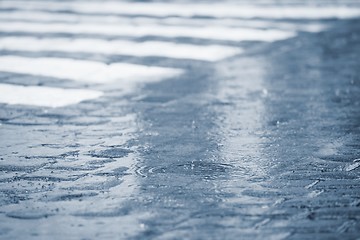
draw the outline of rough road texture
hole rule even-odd
[[[141,61],[154,61],[160,66],[181,66],[188,71],[183,76],[158,83],[145,85],[135,93],[124,96],[119,93],[115,85],[106,87],[104,97],[64,108],[48,109],[2,104],[0,111],[0,239],[287,239],[359,239],[360,232],[360,20],[355,20],[331,22],[331,28],[321,33],[303,33],[294,38],[269,44],[250,44],[245,54],[216,63],[174,61],[154,58]],[[74,83],[62,82],[1,72],[0,81],[10,83],[33,82],[37,84],[46,81],[48,85],[69,86]],[[140,61],[135,58],[127,61]]]

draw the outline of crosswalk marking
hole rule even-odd
[[[11,7],[19,9],[54,11],[73,11],[79,13],[96,13],[107,14],[111,13],[129,15],[147,15],[160,17],[175,16],[189,17],[198,16],[225,17],[256,18],[267,18],[280,19],[284,18],[293,19],[303,19],[352,18],[360,16],[359,8],[339,6],[323,6],[319,8],[312,6],[284,6],[280,7],[266,6],[254,6],[246,4],[234,4],[230,3],[226,4],[220,3],[199,4],[189,3],[185,4],[173,3],[139,3],[107,1],[102,3],[85,1],[65,2],[32,1],[31,3],[24,1],[8,1],[2,0],[0,7],[4,8]]]
[[[142,57],[153,56],[183,59],[190,59],[208,61],[217,61],[242,52],[240,48],[215,45],[203,46],[199,46],[187,44],[180,44],[168,42],[159,42],[151,41],[139,43],[135,42],[120,40],[85,39],[85,38],[72,39],[64,38],[44,38],[42,39],[30,37],[6,37],[4,38],[0,38],[0,50],[31,51],[50,51],[73,52],[83,52],[90,53],[111,54],[116,55],[116,54]]]
[[[172,67],[188,59],[215,62],[241,53],[247,50],[234,46],[242,41],[271,42],[292,38],[301,32],[317,32],[325,30],[332,22],[319,20],[346,19],[360,17],[360,5],[339,6],[323,4],[319,6],[292,4],[275,6],[265,0],[256,4],[246,0],[242,0],[240,4],[230,3],[185,3],[97,1],[33,1],[1,0],[0,5],[0,51],[6,54],[14,54],[18,56],[5,55],[0,57],[0,71],[13,73],[56,78],[60,81],[67,80],[90,83],[87,88],[99,88],[98,84],[108,84],[114,81],[120,89],[131,92],[138,83],[159,81],[181,75],[185,70]],[[11,104],[29,104],[34,106],[59,107],[102,96],[102,92],[86,89],[59,89],[42,86],[28,87],[0,83],[0,102]],[[120,55],[142,57],[165,57],[171,63],[169,68],[136,64],[117,62],[110,64],[92,61],[71,59],[78,53],[84,53],[112,55]],[[46,57],[34,58],[21,56],[34,52],[40,56],[45,56],[46,52],[57,52],[64,58]],[[144,37],[153,37],[161,40],[141,41]],[[194,44],[180,42],[189,42],[189,39],[184,40],[181,38],[191,38]],[[207,40],[200,45],[198,40]],[[177,59],[176,63],[171,62],[171,59]],[[211,43],[215,40],[216,44]]]
[[[99,91],[92,90],[76,89],[67,89],[48,87],[40,86],[42,87],[34,86],[23,86],[8,84],[0,84],[0,103],[28,105],[46,107],[62,107],[67,105],[76,104],[82,101],[87,100],[95,99],[103,95],[103,93]]]
[[[55,23],[51,24],[16,22],[11,22],[7,23],[0,23],[0,31],[7,32],[18,32],[37,33],[59,33],[82,34],[95,34],[113,36],[126,36],[139,37],[150,36],[173,37],[183,37],[231,41],[264,41],[269,42],[286,39],[296,35],[295,31],[286,31],[274,29],[268,29],[264,30],[260,29],[242,28],[209,27],[202,28],[200,27],[174,26],[165,26],[157,25],[147,26],[123,25],[119,26],[118,24],[92,24],[88,23],[76,24],[69,24]]]
[[[92,83],[107,83],[115,81],[119,81],[122,84],[133,84],[139,82],[149,82],[177,76],[183,72],[181,69],[154,67],[124,63],[114,63],[109,65],[99,62],[59,58],[30,58],[14,56],[0,56],[0,71],[24,74],[28,74],[42,76]]]
[[[267,19],[268,20],[250,19],[224,18],[210,18],[206,19],[198,18],[168,17],[168,18],[138,17],[124,17],[116,15],[108,15],[104,16],[94,15],[86,15],[49,12],[33,11],[23,11],[2,12],[0,16],[0,20],[11,21],[26,21],[50,23],[52,22],[75,23],[95,23],[129,25],[170,25],[187,26],[204,27],[208,26],[229,27],[264,28],[287,30],[293,31],[318,32],[323,30],[326,28],[326,24],[314,23],[289,22]]]

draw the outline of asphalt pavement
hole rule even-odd
[[[0,239],[360,239],[360,5],[355,1],[324,1],[320,4],[295,1],[289,2],[273,1],[212,3],[172,2],[121,2],[43,1],[37,2],[1,1],[0,9]]]

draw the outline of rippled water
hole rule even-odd
[[[102,19],[113,23],[127,18],[125,25],[143,26],[151,18],[152,24],[164,26],[181,24],[181,16],[114,16],[105,20],[101,14],[82,14],[57,10],[43,11],[43,15],[11,15],[14,2],[0,3],[1,11],[7,14],[0,18],[0,40],[18,38],[20,43],[30,38],[38,44],[56,39],[62,46],[41,45],[37,51],[21,44],[21,49],[8,44],[2,45],[0,60],[14,55],[22,59],[66,59],[66,67],[82,61],[81,81],[76,81],[76,71],[64,73],[35,66],[35,61],[20,65],[13,64],[0,73],[0,84],[6,84],[67,89],[83,89],[101,92],[98,98],[59,108],[42,108],[24,101],[24,105],[0,104],[0,239],[279,239],[334,238],[355,239],[359,233],[359,105],[358,56],[359,50],[359,19],[246,19],[223,19],[200,17],[183,19],[187,30],[193,20],[198,26],[215,24],[232,31],[240,24],[263,31],[270,28],[297,33],[268,42],[261,39],[247,41],[228,39],[229,35],[205,37],[180,35],[138,36],[101,35],[102,28],[92,29],[87,35],[56,30],[48,31],[51,22],[41,23],[40,30],[34,31],[23,26],[35,26],[33,22],[49,20],[49,14],[61,15],[58,21],[78,27],[84,22],[93,22]],[[103,53],[86,45],[80,52],[72,51],[68,41],[88,38],[106,45],[106,41],[115,41],[141,45],[148,41],[168,42],[167,47],[174,48],[177,44],[185,49],[195,48],[209,54],[208,50],[241,49],[228,58],[214,60],[194,58],[194,52],[182,52],[185,58],[178,58],[166,52],[146,55],[124,55]],[[145,73],[135,70],[125,76],[136,79],[130,85],[118,71],[109,72],[110,66],[117,63],[155,67],[165,72],[180,69],[177,73],[152,81],[137,76]],[[114,81],[103,80],[102,74],[92,75],[87,69],[95,61]],[[310,2],[257,1],[259,5],[267,4],[273,6],[298,4],[314,7]],[[355,1],[322,1],[320,5],[343,6],[357,5]],[[20,21],[18,32],[5,26],[12,21]],[[28,75],[34,72],[52,72],[40,76]],[[25,10],[31,12],[32,5],[25,5]],[[86,78],[97,79],[94,84]],[[229,1],[222,5],[235,4]],[[66,14],[73,17],[66,20]]]

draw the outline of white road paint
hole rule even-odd
[[[99,53],[102,54],[116,54],[142,57],[151,56],[156,56],[183,59],[189,59],[209,61],[216,61],[242,52],[242,49],[233,47],[215,45],[205,46],[199,46],[187,44],[179,44],[168,42],[145,42],[139,43],[128,41],[114,40],[110,41],[98,39],[83,39],[53,38],[48,38],[42,39],[30,37],[8,37],[4,38],[0,38],[0,50],[31,51],[50,51],[73,52]]]
[[[113,15],[100,16],[92,15],[85,15],[61,13],[52,13],[37,11],[12,11],[10,12],[3,12],[0,16],[0,20],[7,21],[34,21],[51,23],[52,22],[77,23],[82,23],[86,22],[91,23],[115,24],[142,25],[170,25],[189,26],[204,27],[208,26],[229,27],[263,28],[277,29],[294,31],[317,32],[324,30],[327,26],[322,23],[316,23],[308,22],[304,23],[294,22],[282,22],[275,20],[234,19],[234,18],[211,18],[207,19],[195,18],[170,17],[166,18],[138,17],[134,17],[130,18]]]
[[[33,105],[31,106],[50,107],[54,108],[57,107],[61,107],[73,104],[76,104],[82,101],[94,99],[99,97],[104,94],[99,91],[79,89],[66,89],[49,87],[29,86],[23,86],[8,84],[0,84],[0,103],[10,104]]]
[[[8,22],[6,23],[0,23],[0,31],[5,32],[16,32],[39,33],[58,33],[81,34],[94,34],[114,36],[123,36],[140,37],[149,36],[172,37],[183,37],[220,40],[239,41],[264,41],[269,42],[286,39],[295,36],[296,32],[272,29],[260,30],[261,29],[238,28],[212,27],[214,26],[204,27],[170,26],[150,25],[145,26],[141,25],[137,26],[133,25],[103,24],[91,24],[87,23],[77,24],[49,23],[48,24],[40,23],[12,22]]]
[[[222,4],[224,3],[208,4],[203,3],[199,4],[189,3],[184,4],[166,3],[136,3],[111,1],[101,2],[80,1],[72,2],[65,2],[59,1],[55,2],[43,1],[15,1],[3,0],[0,4],[0,8],[11,8],[31,10],[71,11],[79,13],[87,13],[91,14],[95,13],[104,14],[146,15],[161,17],[174,16],[190,17],[197,16],[225,17],[248,18],[264,18],[279,19],[283,18],[296,19],[322,19],[337,18],[342,19],[360,17],[360,9],[355,7],[339,6],[323,6],[319,7],[313,6],[282,6],[278,7],[270,6],[257,6],[245,4]]]
[[[0,31],[7,32],[87,34],[105,36],[140,37],[148,36],[171,37],[183,37],[231,41],[265,41],[270,42],[294,37],[297,31],[318,32],[325,29],[326,25],[314,22],[309,23],[277,21],[281,19],[308,19],[316,20],[336,18],[344,19],[360,17],[360,8],[329,6],[322,7],[306,6],[285,6],[281,7],[241,5],[237,4],[198,4],[138,3],[107,1],[102,3],[85,1],[68,2],[32,1],[14,1],[2,0],[0,4],[0,8],[13,8],[17,10],[3,12],[0,17]],[[127,55],[140,57],[153,56],[211,61],[217,61],[230,56],[241,53],[243,49],[227,46],[216,45],[200,46],[157,41],[137,42],[122,40],[48,38],[24,37],[0,37],[0,49],[5,50],[38,52],[45,51],[78,52]],[[137,83],[151,82],[178,76],[184,72],[180,69],[153,67],[123,63],[106,64],[98,62],[60,58],[32,58],[13,56],[0,56],[0,71],[51,77],[83,82],[103,84],[118,81],[121,88],[130,90]],[[100,97],[103,92],[85,89],[66,89],[37,86],[22,86],[7,84],[0,84],[0,103],[19,104],[48,107],[60,107]],[[91,15],[61,13],[56,11],[67,11]],[[358,162],[349,166],[346,170],[358,167]],[[191,18],[195,16],[207,16],[211,18]],[[120,15],[135,15],[130,18]]]
[[[99,62],[59,58],[31,58],[12,56],[2,56],[0,59],[0,71],[24,74],[28,74],[42,76],[58,78],[91,83],[105,83],[118,81],[122,84],[129,84],[147,82],[158,81],[163,79],[177,76],[181,74],[184,70],[170,68],[154,67],[124,63],[114,63],[109,65]]]

